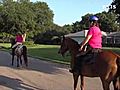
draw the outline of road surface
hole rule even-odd
[[[68,67],[67,67],[64,65],[57,64],[55,63],[47,62],[42,60],[31,58],[29,56],[29,67],[27,69],[23,67],[17,68],[16,65],[16,61],[14,66],[11,66],[11,56],[8,52],[0,51],[0,90],[73,90],[73,81],[72,74],[68,72]],[[85,90],[103,90],[102,87],[101,80],[100,82],[99,78],[90,78],[86,77],[85,80]],[[80,86],[78,83],[78,90],[80,90]],[[113,90],[112,84],[111,86],[111,90]],[[80,83],[80,80],[79,81]]]

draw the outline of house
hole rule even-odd
[[[88,30],[82,30],[84,31],[75,32],[77,33],[72,33],[65,35],[65,37],[69,37],[73,39],[79,43],[80,44],[84,39],[87,34]]]
[[[79,43],[80,44],[85,38],[88,32],[88,30],[83,30],[75,33],[71,33],[64,36],[67,37],[69,37],[73,39]],[[107,36],[106,32],[103,32],[102,30],[102,35],[105,36]]]
[[[103,39],[104,44],[102,45],[106,46],[115,47],[120,47],[120,32],[113,32],[109,34],[105,37]]]

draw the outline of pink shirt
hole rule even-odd
[[[88,34],[88,35],[92,35],[92,36],[88,43],[89,43],[89,45],[93,48],[102,48],[102,36],[100,28],[96,26],[92,26],[94,27],[90,27]]]
[[[22,43],[23,41],[23,39],[22,35],[17,35],[16,38],[16,42],[18,42]]]

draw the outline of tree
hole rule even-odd
[[[31,38],[35,36],[33,35],[37,35],[37,34],[42,32],[46,30],[51,27],[51,26],[53,23],[53,15],[54,15],[52,11],[52,10],[49,9],[48,5],[44,2],[39,2],[33,3],[29,1],[31,0],[16,0],[18,1],[10,0],[3,0],[1,1],[0,10],[0,32],[4,32],[9,33],[14,35],[15,34],[19,31],[24,33],[25,32],[27,31],[29,34],[28,34]]]
[[[117,16],[117,15],[111,12],[104,12],[106,11],[99,13],[95,14],[99,19],[98,23],[99,22],[100,23],[100,27],[102,31],[108,32],[119,31],[120,30],[118,26],[119,26],[119,22],[118,24],[116,20]],[[76,21],[77,22],[73,23],[72,27],[73,25],[73,32],[81,31],[82,30],[86,30],[87,29],[88,31],[89,27],[89,17],[94,14],[87,14],[84,16],[82,16],[82,20],[80,22]]]
[[[112,12],[116,13],[118,16],[118,21],[120,24],[120,0],[113,0],[113,1],[109,7],[109,11]]]
[[[117,15],[111,12],[107,12],[103,11],[105,12],[95,14],[99,17],[99,19],[100,27],[102,31],[109,32],[119,31],[120,30],[118,26],[119,26],[119,22],[118,24],[116,20],[117,19]]]
[[[35,15],[35,18],[34,19],[36,23],[36,24],[35,28],[36,26],[35,30],[38,30],[34,32],[42,32],[50,28],[51,26],[52,24],[53,26],[53,15],[54,17],[53,11],[49,9],[48,5],[44,2],[36,2],[38,3],[34,3],[32,9]]]
[[[64,30],[62,30],[64,33],[65,34],[71,33],[72,31],[72,25],[67,24],[63,26],[62,29]]]
[[[77,21],[74,23],[73,23],[72,27],[73,25],[73,31],[71,32],[75,32],[85,30],[89,28],[89,17],[93,14],[88,14],[90,13],[86,14],[85,16],[82,16],[82,20],[80,21],[81,22]]]

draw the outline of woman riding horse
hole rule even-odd
[[[91,16],[89,20],[90,22],[90,27],[87,35],[85,39],[82,43],[81,47],[80,47],[79,51],[81,51],[81,54],[83,52],[87,52],[83,55],[78,55],[77,58],[76,64],[80,64],[79,65],[80,70],[79,68],[79,72],[81,72],[80,68],[81,70],[82,68],[82,61],[85,61],[86,59],[86,55],[89,53],[90,54],[88,57],[91,57],[89,56],[91,55],[92,58],[89,63],[94,63],[95,61],[94,60],[96,59],[94,59],[97,55],[97,53],[101,52],[102,44],[102,34],[98,24],[98,18],[95,16]],[[84,51],[84,46],[85,48],[86,44],[88,44],[86,50],[87,51]],[[76,67],[75,67],[70,71],[73,71],[74,69],[77,70],[74,68],[78,68]],[[79,63],[79,58],[81,60]],[[75,65],[77,66],[78,66],[78,65]]]
[[[16,36],[15,41],[16,42],[12,47],[13,51],[15,47],[19,45],[22,45],[23,43],[24,41],[25,43],[26,33],[25,33],[22,35],[19,31]]]
[[[71,54],[72,70],[71,70],[73,74],[74,82],[74,90],[78,89],[77,88],[78,78],[80,74],[81,76],[81,90],[84,90],[84,76],[91,77],[100,77],[103,86],[103,90],[110,90],[109,86],[111,82],[113,82],[114,90],[120,90],[120,56],[116,54],[111,51],[104,51],[103,49],[101,53],[102,44],[101,46],[102,41],[101,36],[101,32],[98,26],[98,22],[97,24],[98,18],[95,16],[91,16],[93,17],[90,17],[91,26],[87,35],[87,36],[83,42],[81,46],[76,42],[73,40],[69,38],[63,37],[63,39],[61,43],[61,46],[59,50],[59,53],[63,55],[69,50],[69,51]],[[83,55],[79,52],[82,52],[83,48],[87,43],[89,44],[89,48],[87,50],[87,55],[88,53],[92,54],[93,57],[89,63],[89,64],[84,62],[84,59],[88,56],[84,55]]]
[[[14,56],[15,54],[17,57],[17,67],[19,67],[19,58],[20,60],[21,65],[22,63],[21,56],[23,56],[26,66],[28,66],[27,55],[27,47],[21,44],[25,41],[26,36],[26,32],[23,36],[20,32],[16,35],[16,39],[11,39],[12,55],[12,64],[13,66]]]
[[[77,88],[77,85],[79,76],[81,76],[81,90],[84,90],[84,76],[89,77],[100,77],[101,80],[103,85],[103,90],[110,90],[109,86],[111,82],[113,82],[114,90],[120,90],[120,56],[111,51],[103,50],[102,49],[102,53],[101,51],[97,56],[96,55],[95,62],[91,64],[85,63],[83,63],[82,68],[83,69],[78,68],[75,69],[79,71],[79,69],[81,70],[81,73],[77,72],[74,72],[73,70],[74,86],[74,90],[78,89]],[[71,60],[73,63],[77,61],[76,55],[78,55],[80,53],[78,49],[80,48],[80,45],[74,40],[70,38],[66,37],[64,37],[61,41],[61,46],[59,50],[59,52],[63,57],[64,55],[67,51],[69,51],[71,56]],[[77,66],[77,64],[73,65],[76,66]],[[80,61],[82,60],[77,60]]]

